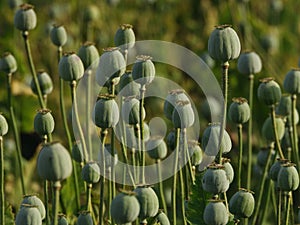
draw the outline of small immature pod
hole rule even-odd
[[[15,27],[21,31],[28,31],[33,29],[36,27],[37,21],[36,14],[34,10],[33,11],[34,7],[32,5],[24,3],[25,4],[20,5],[19,11],[18,9],[16,12],[14,18],[14,23]]]
[[[270,179],[271,179],[276,182],[278,177],[278,175],[282,165],[290,162],[290,160],[286,159],[282,159],[278,158],[276,162],[272,165],[269,171],[269,175]]]
[[[290,163],[285,163],[287,164],[282,164],[281,168],[278,174],[278,178],[277,179],[279,188],[283,191],[295,191],[299,186],[299,175],[297,169],[296,169],[294,164]]]
[[[133,26],[129,24],[122,24],[118,30],[117,29],[116,33],[114,37],[114,41],[115,45],[120,47],[122,50],[126,50],[133,47],[135,42],[135,35],[133,30]]]
[[[252,193],[249,191],[245,189],[240,189],[239,191],[234,194],[231,198],[229,202],[229,209],[232,214],[234,214],[235,218],[239,219],[242,218],[249,218],[252,214],[254,210],[255,205],[255,201]]]
[[[210,225],[226,225],[229,219],[228,213],[225,205],[222,201],[218,200],[212,200],[206,205],[203,216],[205,224]]]
[[[176,148],[176,135],[177,137],[175,130],[172,130],[172,132],[171,130],[167,136],[167,141],[166,141],[168,149],[172,151],[174,151]]]
[[[165,158],[167,155],[167,146],[164,140],[163,141],[163,137],[152,137],[154,138],[150,138],[148,142],[147,140],[146,146],[147,152],[150,157],[151,158],[156,160],[160,160]]]
[[[132,72],[133,79],[138,83],[143,86],[144,85],[150,84],[154,79],[155,77],[155,67],[152,61],[150,60],[153,59],[149,56],[141,55],[136,57],[138,58],[137,59],[133,65]]]
[[[59,25],[53,25],[53,26],[50,32],[50,38],[53,44],[57,46],[57,47],[61,47],[65,45],[67,41],[67,33],[64,27],[65,26]]]
[[[127,71],[121,76],[120,81],[118,86],[119,88],[119,95],[123,96],[124,97],[135,96],[139,96],[140,90],[140,84],[136,83],[133,78],[132,75],[131,71]]]
[[[47,95],[51,93],[53,89],[53,83],[51,78],[48,73],[47,73],[44,71],[39,71],[37,75],[38,80],[40,87],[41,92],[43,96]],[[34,81],[32,78],[30,85],[32,90],[34,94],[38,95],[36,86]]]
[[[18,225],[42,225],[42,221],[41,214],[37,207],[37,206],[32,205],[28,204],[22,204],[19,211],[16,216],[15,224]]]
[[[7,134],[8,130],[8,124],[6,119],[1,113],[0,115],[0,136],[3,136]]]
[[[139,114],[140,101],[137,99],[133,97],[129,97],[125,99],[122,108],[122,118],[126,123],[131,125],[135,125],[139,124],[140,121]],[[143,106],[142,116],[142,120],[144,120],[146,116],[146,112]]]
[[[230,105],[228,114],[231,121],[237,124],[241,124],[245,123],[249,120],[250,116],[250,108],[248,104],[246,99],[239,97],[241,98],[233,98],[231,105]]]
[[[238,60],[238,65],[237,63],[238,70],[239,72],[245,75],[252,75],[256,74],[260,72],[262,68],[262,64],[260,56],[256,53],[252,51],[248,51],[241,54]]]
[[[282,94],[281,95],[281,90],[279,84],[276,82],[275,82],[273,78],[270,77],[259,80],[261,81],[261,82],[258,88],[258,93],[257,91],[259,101],[269,106],[273,105],[279,102]]]
[[[172,121],[174,128],[179,128],[184,129],[190,127],[194,124],[195,118],[194,112],[192,107],[189,101],[178,101],[173,111],[172,117]]]
[[[99,165],[95,162],[87,162],[82,169],[82,174],[81,172],[82,178],[86,183],[90,184],[97,183],[100,179],[100,170]]]
[[[210,55],[213,59],[218,60],[222,62],[226,62],[230,60],[236,59],[239,55],[240,54],[241,46],[239,38],[237,34],[234,29],[232,29],[230,25],[219,25],[221,26],[216,26],[215,30],[211,33],[208,42],[208,51]]]
[[[81,60],[75,53],[71,52],[69,53],[65,53],[61,59],[60,58],[59,67],[59,76],[65,81],[66,81],[70,82],[79,80],[84,74],[84,68],[83,64]]]
[[[282,94],[281,98],[280,99],[279,103],[276,108],[276,114],[282,116],[287,116],[291,115],[291,111],[292,107],[291,97],[290,94]]]
[[[166,117],[170,120],[172,120],[172,118],[173,112],[177,102],[180,101],[189,101],[189,99],[185,93],[184,90],[179,89],[175,89],[175,90],[170,91],[164,103],[164,113]]]
[[[67,219],[65,215],[63,214],[59,214],[58,217],[58,225],[68,225],[69,224]]]
[[[276,140],[275,139],[273,129],[272,120],[270,116],[265,120],[265,121],[262,128],[262,136],[267,140],[272,142]],[[277,134],[278,134],[278,138],[281,139],[283,138],[285,131],[285,125],[283,119],[280,117],[276,117],[275,119]]]
[[[93,43],[91,42],[85,42],[80,48],[78,52],[78,55],[81,59],[83,63],[85,70],[90,69],[96,69],[97,65],[98,67],[99,59],[99,54],[97,49]]]
[[[45,206],[44,205],[42,201],[35,195],[25,195],[23,198],[22,202],[21,203],[21,208],[23,204],[26,204],[36,206],[39,211],[41,215],[41,219],[43,220],[45,218],[46,214]]]
[[[46,109],[42,109],[38,111],[34,119],[34,128],[35,132],[42,136],[50,134],[53,132],[55,125],[54,119],[52,115],[50,110]]]
[[[159,213],[156,217],[156,218],[160,225],[170,225],[170,222],[167,216],[164,212],[159,212]]]
[[[15,58],[11,53],[7,52],[6,53],[5,52],[0,60],[0,71],[2,71],[8,74],[10,74],[16,72],[17,68],[17,63]]]
[[[283,87],[285,91],[291,94],[300,94],[300,69],[291,69],[286,75],[283,83]]]
[[[85,23],[87,23],[95,21],[99,18],[100,14],[98,7],[94,5],[88,4],[90,5],[88,5],[84,8],[83,17]]]
[[[193,140],[189,140],[191,141],[188,141],[188,149],[191,162],[193,166],[197,166],[201,163],[203,156],[203,152],[198,141]]]
[[[80,211],[77,221],[77,225],[92,225],[94,224],[93,221],[91,214],[89,211],[82,211],[81,213]]]

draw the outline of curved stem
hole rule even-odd
[[[180,128],[177,128],[176,143],[176,147],[174,157],[173,176],[173,181],[172,198],[172,207],[173,221],[173,225],[175,225],[177,224],[176,211],[176,194],[177,180],[178,159],[179,153],[180,135]]]
[[[157,167],[158,179],[159,190],[161,203],[162,206],[165,214],[167,215],[167,207],[164,195],[164,191],[162,178],[161,163],[159,158],[156,163],[157,163]]]
[[[30,44],[28,36],[29,35],[28,31],[23,31],[22,34],[24,40],[26,52],[27,57],[31,72],[33,79],[34,82],[37,90],[38,98],[40,106],[42,109],[46,108],[43,98],[43,96],[40,87],[36,72],[32,57],[30,46]]]
[[[3,142],[3,138],[4,137],[0,136],[0,210],[1,216],[0,223],[1,225],[5,225],[5,200],[4,183],[4,155]]]
[[[276,123],[275,118],[276,120],[275,109],[275,105],[272,105],[270,108],[271,112],[271,116],[273,128],[273,135],[274,133],[276,147],[281,159],[284,159],[284,156],[281,148],[280,141],[278,135]]]
[[[53,220],[52,224],[55,225],[59,224],[58,223],[58,218],[59,204],[59,200],[60,190],[61,186],[60,181],[58,181],[53,184],[54,192],[54,203],[52,207],[53,216]]]
[[[250,116],[248,123],[248,130],[247,134],[248,144],[248,148],[247,167],[247,189],[250,190],[251,188],[251,179],[252,161],[252,131],[253,113],[253,93],[254,79],[254,75],[252,74],[250,75],[249,76],[249,100]]]
[[[223,84],[222,89],[224,97],[224,101],[222,109],[222,119],[220,127],[219,146],[219,156],[218,154],[219,160],[219,164],[221,164],[222,160],[222,147],[221,149],[222,143],[221,145],[226,127],[227,106],[228,90],[228,72],[229,64],[228,62],[224,62],[222,65],[222,80]]]
[[[23,172],[23,164],[22,160],[21,147],[19,133],[17,124],[12,103],[12,92],[11,88],[12,74],[7,74],[7,86],[8,106],[10,114],[11,122],[13,130],[14,137],[16,146],[18,163],[19,165],[19,169],[21,184],[22,192],[24,196],[26,193],[24,177]]]
[[[139,113],[139,117],[140,129],[141,147],[140,152],[141,150],[141,165],[142,169],[141,180],[144,185],[145,183],[145,154],[144,149],[145,151],[144,134],[144,127],[143,114],[144,98],[146,89],[144,84],[140,90],[141,100],[140,98]]]
[[[243,149],[243,145],[242,128],[242,124],[238,124],[237,126],[238,132],[239,153],[238,164],[238,169],[237,184],[237,188],[240,189],[241,187],[241,177],[242,163]]]

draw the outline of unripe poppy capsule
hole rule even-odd
[[[222,158],[222,164],[224,167],[225,172],[228,180],[229,180],[229,183],[233,183],[232,182],[234,178],[234,170],[230,162],[230,159],[224,158]]]
[[[91,42],[85,42],[80,48],[78,52],[78,56],[80,57],[83,63],[85,70],[88,69],[94,69],[98,66],[99,60],[99,54],[97,49],[93,43]]]
[[[15,224],[18,225],[42,225],[42,220],[41,215],[37,207],[29,204],[22,204],[22,205],[16,216]]]
[[[140,118],[139,114],[140,106],[140,101],[137,99],[133,97],[129,97],[125,99],[122,108],[122,117],[124,121],[128,124],[133,125],[139,124]],[[144,120],[146,115],[146,112],[143,106],[142,115],[142,120]]]
[[[72,150],[72,157],[76,162],[80,163],[84,162],[84,156],[81,142],[77,141],[79,142],[75,142],[73,145]]]
[[[267,140],[272,142],[276,140],[275,139],[274,132],[272,132],[273,128],[272,120],[270,116],[265,120],[264,124],[263,122],[262,132],[262,136]],[[285,125],[283,119],[280,117],[276,117],[275,119],[276,129],[278,136],[279,139],[282,139],[284,135],[285,131]]]
[[[65,81],[66,81],[70,82],[79,80],[84,74],[84,68],[83,64],[81,60],[75,53],[71,52],[69,53],[65,53],[61,59],[60,58],[59,67],[59,74],[61,78]]]
[[[240,189],[239,191],[234,194],[231,198],[229,202],[229,208],[230,212],[234,214],[235,217],[239,219],[242,218],[249,218],[252,214],[254,210],[255,202],[253,195],[250,191],[244,189]]]
[[[283,191],[294,191],[298,188],[299,184],[299,175],[297,169],[296,169],[294,164],[290,163],[285,163],[287,164],[282,164],[281,168],[278,174],[278,178],[277,179],[279,188]]]
[[[270,179],[274,180],[272,181],[277,181],[278,175],[282,165],[291,162],[287,159],[282,159],[278,158],[276,162],[272,165],[269,171],[269,175]]]
[[[228,213],[225,204],[221,201],[215,200],[211,200],[206,206],[204,210],[204,214],[203,215],[205,224],[210,225],[226,225],[229,219]]]
[[[133,47],[135,42],[135,35],[133,30],[133,26],[129,24],[122,24],[118,30],[117,30],[115,35],[114,40],[115,45],[120,47],[121,49],[125,50]]]
[[[65,215],[63,214],[59,214],[58,217],[58,225],[68,225],[69,224],[67,219]]]
[[[33,11],[34,7],[32,5],[24,3],[25,4],[20,5],[19,11],[18,9],[16,12],[14,18],[14,23],[15,27],[21,31],[28,31],[33,29],[36,27],[37,21],[36,14],[34,10]]]
[[[242,98],[233,98],[233,102],[231,104],[229,108],[229,112],[228,112],[230,120],[235,123],[237,124],[241,124],[245,123],[249,120],[250,116],[250,108],[248,104],[246,99]]]
[[[82,174],[81,172],[82,178],[86,183],[90,184],[97,183],[100,179],[100,170],[99,165],[95,162],[87,162],[82,169]]]
[[[52,115],[50,110],[46,109],[43,109],[38,111],[34,119],[34,128],[35,132],[42,136],[50,134],[53,132],[55,124],[54,119]]]
[[[10,74],[16,72],[17,68],[17,63],[15,58],[11,53],[7,52],[6,51],[0,60],[0,71],[2,71],[8,74]]]
[[[6,119],[1,113],[0,115],[0,136],[3,136],[7,134],[8,130],[8,124]]]
[[[82,211],[81,213],[80,211],[77,221],[77,225],[92,225],[94,224],[93,221],[91,214],[89,211]]]
[[[22,202],[21,203],[21,208],[23,204],[26,204],[36,206],[39,211],[41,215],[41,219],[43,220],[45,218],[46,214],[45,206],[44,205],[42,201],[35,195],[25,195],[23,198]]]
[[[127,71],[121,76],[120,81],[118,86],[119,88],[119,95],[123,96],[124,97],[134,96],[138,96],[140,92],[140,89],[141,85],[135,82],[134,81],[131,71]]]
[[[237,67],[239,72],[245,75],[253,75],[260,72],[262,68],[262,64],[261,59],[258,54],[252,51],[248,51],[243,53],[239,56]]]
[[[152,57],[143,55],[139,55],[141,56],[137,56],[137,59],[133,65],[132,72],[133,79],[138,83],[142,85],[145,85],[150,83],[154,80],[155,76],[155,67],[152,61],[151,62]]]
[[[170,91],[166,98],[165,102],[164,103],[164,113],[166,117],[170,120],[172,120],[172,117],[174,109],[176,105],[176,102],[181,101],[188,101],[189,103],[189,99],[185,93],[184,90],[179,89],[175,89],[175,90]]]
[[[162,137],[153,137],[155,138],[150,138],[148,142],[146,143],[146,147],[148,155],[153,159],[158,160],[165,158],[167,154],[167,146],[165,142]]]
[[[283,83],[283,87],[285,91],[291,94],[300,94],[300,69],[291,69],[286,75]]]
[[[276,108],[276,114],[282,116],[287,116],[291,115],[292,107],[291,97],[290,94],[283,94],[280,99],[278,106]]]
[[[194,112],[192,107],[189,101],[178,101],[173,111],[172,118],[173,125],[175,128],[179,128],[184,129],[190,127],[194,124],[195,118]]]
[[[258,88],[258,93],[257,91],[258,97],[258,99],[263,103],[269,106],[272,105],[273,105],[279,102],[282,94],[281,95],[281,90],[279,84],[276,82],[275,82],[273,78],[270,77],[259,80],[261,81],[261,82]]]
[[[67,41],[67,33],[64,27],[65,26],[59,25],[53,25],[53,26],[50,32],[50,38],[53,44],[57,46],[57,47],[61,47],[65,45]]]
[[[51,78],[48,73],[47,73],[44,71],[38,71],[37,78],[38,78],[38,82],[40,86],[40,88],[42,95],[47,95],[51,93],[53,89],[53,83]],[[30,85],[32,90],[34,94],[38,95],[37,89],[35,83],[33,79],[32,78]]]

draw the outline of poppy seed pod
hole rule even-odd
[[[235,218],[239,219],[242,218],[249,218],[252,214],[254,210],[255,205],[255,201],[253,195],[250,191],[244,189],[240,189],[239,191],[234,194],[231,198],[229,202],[229,209],[232,214],[234,214]]]
[[[119,84],[119,95],[123,96],[124,97],[134,96],[138,96],[140,92],[140,89],[141,85],[135,82],[134,82],[131,71],[127,71],[121,76]]]
[[[37,167],[38,173],[42,179],[43,179],[54,182],[63,180],[70,176],[72,172],[72,165],[71,158],[66,148],[58,142],[49,142],[51,143],[44,144],[38,156],[37,163]]]
[[[35,28],[37,23],[37,19],[35,11],[33,10],[34,8],[32,5],[24,3],[25,4],[20,5],[19,11],[18,9],[16,12],[14,18],[14,23],[15,27],[21,31],[27,31],[31,30]]]
[[[272,181],[277,181],[278,175],[282,165],[291,162],[287,159],[282,159],[278,158],[276,162],[272,165],[269,171],[269,175],[270,179],[274,180]]]
[[[287,164],[282,164],[281,168],[278,174],[278,178],[277,179],[279,188],[283,191],[294,191],[298,188],[299,184],[299,175],[297,169],[296,169],[294,164],[290,163],[285,163]]]
[[[74,53],[70,52],[71,53],[65,53],[62,58],[61,58],[58,66],[59,72],[59,76],[65,81],[71,82],[75,80],[76,81],[80,79],[84,74],[84,67],[82,62],[80,58]]]
[[[86,183],[90,184],[97,183],[100,179],[100,169],[97,163],[95,162],[87,162],[82,169],[82,174],[81,172],[82,178]]]
[[[222,158],[222,164],[224,167],[224,168],[227,178],[228,179],[230,184],[231,184],[234,178],[234,170],[230,162],[230,159],[224,158]]]
[[[97,65],[98,67],[99,59],[99,54],[97,49],[93,43],[91,42],[85,42],[80,48],[78,52],[78,55],[82,61],[84,66],[85,70],[90,69],[96,69]]]
[[[94,122],[97,127],[104,129],[115,127],[119,120],[119,109],[117,104],[116,101],[108,96],[100,96],[94,107],[93,113],[92,117]]]
[[[68,225],[69,224],[67,219],[65,215],[63,214],[59,214],[58,217],[58,225]]]
[[[122,108],[122,117],[124,121],[128,124],[133,125],[139,124],[140,120],[139,114],[140,102],[139,100],[133,97],[129,97],[125,99]],[[144,120],[146,115],[146,112],[143,106],[142,115],[142,120]]]
[[[88,5],[84,8],[83,17],[84,22],[87,23],[94,21],[96,21],[99,17],[100,13],[98,7],[95,5],[89,5],[91,4]]]
[[[209,165],[202,179],[202,186],[204,190],[215,195],[216,194],[223,193],[227,191],[229,187],[229,183],[230,184],[223,166],[218,164],[212,164],[214,165]]]
[[[300,69],[291,69],[286,75],[284,80],[283,83],[283,87],[285,91],[291,94],[300,94]]]
[[[154,80],[155,76],[155,67],[152,61],[150,60],[153,59],[149,56],[141,55],[136,57],[138,58],[137,59],[133,65],[132,72],[132,76],[135,81],[136,82],[143,86],[144,85],[151,83]]]
[[[295,115],[295,119],[294,123],[297,124],[299,123],[299,114],[297,109],[295,109],[294,112]],[[290,114],[289,116],[288,114],[287,125],[293,124],[292,123],[292,114]]]
[[[218,60],[224,62],[235,59],[239,56],[241,50],[241,46],[239,38],[237,34],[234,29],[232,29],[230,25],[219,25],[221,26],[216,26],[215,30],[211,33],[208,42],[208,51],[210,55],[213,59]]]
[[[188,149],[191,162],[193,166],[197,166],[201,163],[203,156],[203,152],[198,142],[198,141],[191,140],[189,141],[188,142]]]
[[[148,142],[146,143],[146,147],[148,155],[153,159],[158,160],[164,159],[167,155],[167,146],[164,140],[163,141],[163,137],[153,137],[155,138],[150,138]]]
[[[135,192],[121,192],[113,199],[110,206],[111,216],[115,223],[119,224],[123,224],[130,223],[136,220],[139,214],[140,210],[140,205],[135,195]]]
[[[176,137],[177,135],[175,131],[173,129],[172,132],[171,130],[167,136],[167,141],[166,141],[168,149],[170,149],[172,151],[176,149]]]
[[[291,97],[290,94],[282,94],[281,98],[280,99],[279,103],[276,108],[276,114],[282,116],[287,116],[291,115],[291,111],[292,107]]]
[[[19,211],[16,216],[15,224],[18,225],[42,225],[42,220],[41,215],[37,207],[38,206],[27,204],[22,204]]]
[[[258,88],[258,93],[257,91],[259,101],[260,101],[268,106],[273,105],[279,102],[281,97],[281,91],[280,87],[278,83],[274,81],[274,79],[270,77],[259,80],[261,81],[261,82]]]
[[[230,105],[228,114],[231,121],[237,124],[241,124],[245,123],[249,120],[250,116],[250,108],[248,104],[246,99],[239,97],[241,98],[233,98],[231,105]]]
[[[0,60],[0,71],[2,71],[8,74],[10,74],[16,72],[17,68],[17,63],[15,58],[11,53],[7,52],[6,53],[5,52]]]
[[[138,200],[140,205],[140,209],[139,218],[142,220],[146,219],[146,218],[155,216],[157,214],[159,207],[159,201],[157,196],[153,189],[150,187],[137,187],[134,191]]]
[[[170,120],[172,120],[172,118],[173,112],[177,102],[180,101],[189,101],[189,99],[185,93],[184,90],[179,89],[175,89],[175,90],[170,91],[164,102],[164,113],[166,117]]]
[[[72,150],[72,159],[77,162],[80,163],[84,162],[84,156],[81,142],[77,141],[79,142],[75,142],[73,145]]]
[[[36,206],[39,212],[40,212],[41,217],[42,221],[45,217],[46,216],[46,212],[45,207],[42,201],[35,195],[25,195],[23,198],[23,199],[21,203],[21,208],[22,206],[22,205],[26,204],[34,206]]]
[[[99,63],[96,74],[96,80],[99,86],[103,86],[107,85],[108,82],[112,82],[113,80],[114,79],[120,77],[125,72],[126,68],[126,63],[124,58],[122,54],[119,50],[120,49],[115,47],[111,47],[109,48],[105,48],[103,53],[100,57]]]
[[[7,134],[8,130],[8,124],[6,119],[1,113],[0,115],[0,136],[3,136]]]
[[[150,136],[150,129],[147,123],[145,122],[143,122],[143,128],[144,126],[143,132],[144,138],[144,142],[147,142],[149,140]],[[139,132],[138,132],[139,130],[138,129],[134,129],[134,133],[136,137],[139,137]]]
[[[265,121],[262,128],[262,135],[267,141],[271,141],[271,142],[275,141],[275,136],[274,136],[272,120],[270,116],[265,120]],[[280,139],[282,139],[284,135],[285,131],[285,125],[283,119],[280,117],[276,117],[275,120],[276,128],[279,140]]]
[[[89,211],[82,211],[81,213],[80,211],[77,221],[77,225],[92,225],[94,224],[93,221],[91,214]]]
[[[53,44],[57,46],[57,47],[61,47],[65,45],[67,41],[67,33],[64,27],[65,26],[59,25],[53,25],[53,26],[50,32],[50,38]]]
[[[221,201],[215,200],[211,200],[206,206],[204,210],[204,214],[203,215],[205,224],[210,225],[226,225],[228,221],[229,218],[227,210],[225,204]]]
[[[54,119],[52,115],[50,110],[46,109],[40,109],[35,116],[34,121],[34,128],[35,132],[42,136],[50,134],[53,132],[55,124]]]
[[[256,74],[260,72],[262,68],[262,64],[261,59],[258,54],[252,51],[248,51],[241,54],[238,60],[237,67],[239,72],[245,75],[251,75]]]
[[[114,37],[114,41],[115,45],[120,47],[123,50],[125,50],[133,47],[135,42],[135,35],[133,30],[133,26],[129,24],[122,24],[118,30],[117,30],[115,35]]]
[[[258,153],[257,156],[257,164],[262,168],[264,168],[266,165],[269,153],[271,152],[269,151],[273,151],[271,153],[271,160],[272,160],[276,157],[274,149],[270,148],[261,148]]]
[[[210,124],[204,131],[201,141],[201,146],[207,156],[215,156],[218,154],[219,148],[220,124]],[[225,154],[231,151],[232,145],[231,139],[229,135],[226,130],[224,130],[224,134],[221,146],[223,154]]]
[[[194,124],[195,118],[194,112],[192,107],[189,101],[178,101],[173,111],[172,118],[172,122],[174,127],[184,129],[190,127]]]
[[[156,217],[156,218],[160,225],[170,225],[170,222],[167,216],[164,212],[159,212],[157,216]]]
[[[47,95],[51,93],[53,89],[53,83],[51,78],[48,73],[47,73],[43,71],[39,71],[37,75],[38,81],[42,95]],[[35,83],[33,79],[32,78],[30,85],[32,90],[34,94],[38,95],[37,89]]]

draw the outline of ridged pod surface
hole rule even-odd
[[[232,214],[234,214],[235,218],[239,218],[237,219],[244,218],[249,218],[252,214],[254,210],[255,205],[255,201],[252,193],[251,192],[244,189],[241,189],[232,196],[229,202],[229,209]]]
[[[210,225],[226,225],[229,219],[228,213],[225,204],[221,201],[217,201],[211,200],[206,206],[204,210],[204,214],[203,215],[205,224]]]
[[[275,82],[273,78],[269,77],[261,80],[260,80],[261,82],[258,88],[258,92],[257,93],[259,101],[269,106],[272,105],[273,105],[279,102],[282,94],[281,95],[281,90],[279,84],[276,82]]]
[[[20,7],[16,12],[14,18],[14,23],[15,27],[21,31],[27,31],[31,30],[35,28],[37,23],[37,19],[36,14],[32,5],[24,3],[25,4],[20,5]]]
[[[255,52],[253,51],[246,51],[248,52],[243,52],[239,57],[238,61],[237,66],[239,72],[245,75],[252,75],[256,74],[260,72],[262,68],[262,64],[260,56]]]

